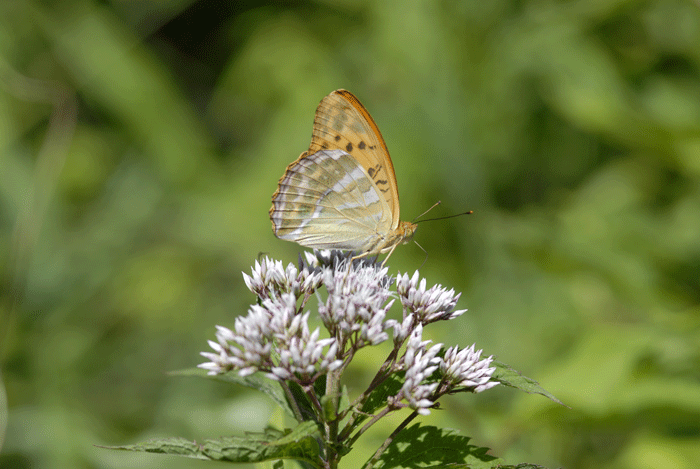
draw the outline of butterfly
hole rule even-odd
[[[272,198],[272,206],[269,212],[275,236],[310,248],[350,250],[356,253],[355,258],[388,253],[385,262],[397,246],[410,241],[417,227],[414,223],[399,220],[399,195],[394,169],[386,145],[376,124],[366,109],[350,91],[339,89],[322,99],[316,111],[310,147],[288,166]]]

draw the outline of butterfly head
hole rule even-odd
[[[413,223],[405,221],[400,221],[398,227],[393,231],[390,234],[385,240],[383,245],[379,250],[380,253],[392,252],[395,247],[400,244],[408,244],[412,239],[416,229],[417,229],[417,225]]]
[[[405,244],[410,242],[413,238],[416,228],[417,230],[417,225],[414,223],[405,221],[401,221],[397,229],[401,235],[400,243]]]

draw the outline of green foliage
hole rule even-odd
[[[243,437],[229,437],[207,440],[200,445],[181,438],[157,439],[135,445],[129,445],[110,448],[123,450],[166,454],[184,456],[193,458],[232,462],[259,462],[283,459],[292,459],[305,462],[314,467],[321,468],[318,458],[318,445],[315,439],[320,435],[314,422],[307,422],[301,424],[293,430],[282,432],[270,429],[261,434],[248,433]]]
[[[130,451],[145,452],[233,462],[257,462],[288,458],[306,462],[313,467],[323,467],[318,464],[318,447],[314,439],[319,434],[314,423],[306,422],[293,431],[287,432],[268,430],[262,434],[249,433],[242,437],[230,437],[204,441],[201,445],[181,438],[155,439],[143,443],[110,448]],[[502,460],[486,454],[489,448],[482,448],[469,444],[469,438],[456,435],[452,431],[416,424],[406,429],[387,449],[387,452],[376,462],[375,468],[463,468],[482,469],[515,467],[519,468],[540,467],[531,465],[505,466],[501,465]],[[456,463],[455,460],[464,460],[464,464]]]
[[[557,398],[543,388],[534,380],[524,376],[506,364],[496,361],[492,363],[496,370],[493,375],[493,379],[500,382],[501,384],[521,390],[531,394],[539,394],[559,404],[564,405]]]
[[[262,433],[245,432],[244,436],[226,437],[206,441],[200,444],[181,438],[152,439],[143,443],[106,448],[138,452],[147,452],[239,463],[291,459],[303,464],[321,469],[325,466],[323,457],[326,433],[319,428],[336,419],[335,409],[329,398],[320,419],[313,419],[313,408],[309,407],[303,421],[296,428],[280,431],[269,428]],[[402,423],[375,455],[361,467],[390,468],[502,468],[502,459],[487,454],[488,449],[469,444],[470,438],[461,436],[455,431],[417,424],[408,427]],[[240,377],[236,371],[218,375],[209,375],[200,370],[185,370],[171,374],[175,376],[193,376],[246,386],[262,392],[275,401],[293,417],[291,407],[301,407],[309,399],[297,384],[298,390],[285,398],[281,383],[258,376]],[[402,377],[395,373],[370,393],[362,408],[362,413],[350,429],[339,428],[340,433],[351,434],[360,427],[364,416],[381,415],[380,410],[387,406],[387,397],[396,395],[401,386]],[[493,375],[503,384],[530,393],[538,393],[555,401],[560,402],[535,382],[502,363],[496,363],[497,373]],[[343,441],[343,448],[334,448],[344,456],[348,455],[357,439],[353,437]],[[323,402],[326,379],[321,379],[314,387],[317,400]],[[406,425],[416,414],[404,420]],[[536,467],[525,464],[516,467]],[[346,411],[346,404],[339,408]]]
[[[506,461],[534,461],[549,467],[620,469],[694,469],[700,456],[700,371],[700,57],[700,10],[696,2],[679,0],[425,2],[385,1],[260,2],[101,2],[90,0],[0,2],[0,361],[8,426],[0,435],[0,467],[123,467],[93,445],[129,443],[159,435],[184,434],[188,439],[263,429],[269,419],[270,403],[213,381],[174,379],[163,372],[194,366],[216,324],[228,325],[254,301],[239,279],[260,251],[296,258],[298,247],[273,238],[267,214],[278,177],[309,143],[314,108],[333,88],[348,88],[362,100],[377,121],[393,157],[402,200],[402,218],[409,220],[440,199],[447,214],[473,208],[470,218],[420,224],[415,239],[430,253],[421,274],[464,293],[459,306],[470,309],[458,326],[435,335],[435,342],[476,344],[535,378],[572,409],[504,389],[467,405],[457,396],[434,418],[487,444]],[[422,265],[424,254],[410,245],[396,249],[391,268],[412,271]],[[362,462],[372,454],[370,447],[358,447]],[[169,467],[192,467],[178,458]]]
[[[470,438],[457,435],[454,431],[416,424],[401,432],[397,438],[388,448],[374,467],[378,469],[387,468],[459,468],[488,469],[501,467],[502,460],[486,454],[489,449],[469,444]]]

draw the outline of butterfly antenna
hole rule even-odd
[[[413,223],[416,223],[418,219],[426,214],[438,205],[441,204],[441,201],[437,201],[437,202],[424,212],[418,216],[413,220]]]
[[[428,253],[417,241],[413,240],[413,241],[425,254],[425,258],[422,264],[421,264],[417,270],[419,270],[424,266],[427,261],[428,257]]]
[[[433,218],[429,219],[421,220],[416,221],[415,223],[429,221],[441,220],[446,219],[457,217],[459,216],[472,214],[475,213],[471,210],[457,214],[446,216]]]

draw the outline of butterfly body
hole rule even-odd
[[[304,246],[319,249],[342,249],[356,252],[358,257],[392,252],[396,245],[410,241],[416,228],[416,224],[399,221],[398,191],[393,166],[383,139],[374,121],[361,103],[349,91],[337,90],[324,98],[319,105],[315,116],[312,140],[309,149],[287,168],[272,199],[270,214],[274,233],[278,238],[293,241]]]

